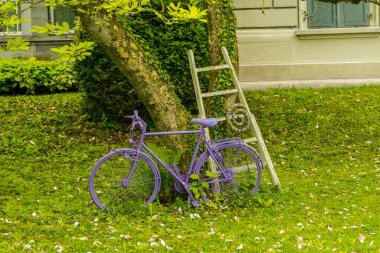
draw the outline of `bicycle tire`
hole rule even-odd
[[[216,163],[207,151],[201,155],[194,169],[194,173],[199,175],[199,185],[205,182],[209,185],[207,189],[202,186],[203,190],[202,198],[207,201],[217,200],[224,203],[248,197],[252,197],[258,190],[261,180],[261,172],[263,168],[263,164],[261,158],[253,148],[245,144],[238,142],[228,142],[224,143],[218,144],[213,147],[218,157],[216,158],[225,169],[227,174],[232,175],[232,180],[229,182],[222,174]],[[214,169],[216,178],[208,176],[205,172],[209,170],[209,161],[212,162]]]
[[[147,205],[155,199],[161,184],[160,173],[154,161],[145,154],[140,152],[136,166],[125,188],[121,182],[130,170],[134,159],[136,158],[136,151],[133,149],[119,149],[109,153],[100,159],[95,165],[91,172],[89,182],[89,188],[92,200],[100,209],[110,212],[122,212],[132,210],[143,202]]]

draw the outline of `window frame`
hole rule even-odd
[[[379,27],[380,22],[379,21],[379,11],[380,7],[379,6],[372,3],[368,3],[369,5],[369,12],[368,10],[369,19],[368,26],[348,27],[340,27],[318,28],[310,28],[308,22],[309,24],[309,17],[307,16],[308,10],[308,0],[299,0],[298,3],[299,12],[298,19],[298,29],[301,30],[316,30],[337,29],[337,30],[344,29],[359,29],[368,30],[367,28],[375,27]]]
[[[49,7],[47,7],[48,17],[47,16],[48,22],[48,23],[52,24],[56,24],[56,21],[54,19],[54,9],[53,9]],[[72,33],[74,33],[74,29],[70,29],[70,33],[69,31],[70,35]],[[75,16],[74,18],[74,23],[75,21]],[[59,24],[62,25],[62,23]]]
[[[0,36],[17,35],[22,35],[22,21],[14,27],[16,27],[16,29],[14,30],[9,30],[9,26],[7,26],[5,31],[1,31],[0,29]],[[23,18],[21,16],[20,9],[21,11],[21,5],[19,2],[17,5],[17,9],[15,14],[17,15],[19,19]],[[5,0],[0,0],[3,2],[5,2]],[[15,2],[15,0],[12,1]]]

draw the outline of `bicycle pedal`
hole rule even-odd
[[[192,204],[194,207],[198,207],[202,205],[198,202],[194,201],[193,200]]]

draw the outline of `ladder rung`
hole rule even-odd
[[[201,94],[201,96],[202,98],[207,97],[217,96],[222,95],[226,95],[231,94],[238,93],[238,90],[236,89],[232,89],[230,90],[217,91],[215,92],[205,93]]]
[[[196,68],[196,71],[199,72],[210,71],[224,69],[230,68],[229,65],[225,64],[226,65],[214,66],[207,67],[201,68]]]
[[[230,168],[234,173],[242,172],[248,170],[248,169],[253,170],[256,166],[257,168],[256,164],[247,164],[245,165],[236,167]]]
[[[250,143],[258,141],[257,140],[257,138],[255,137],[252,138],[244,139],[245,144],[246,143]]]

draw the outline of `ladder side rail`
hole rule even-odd
[[[222,49],[222,53],[225,61],[226,61],[227,65],[229,65],[232,72],[233,77],[233,81],[235,88],[239,90],[238,91],[240,101],[244,106],[247,110],[248,114],[250,115],[251,123],[254,129],[261,153],[264,155],[264,158],[268,164],[269,170],[272,176],[272,180],[274,184],[278,186],[281,190],[281,185],[275,170],[274,167],[273,163],[271,159],[260,131],[256,120],[254,116],[250,111],[243,92],[241,88],[240,87],[238,80],[237,75],[231,61],[227,51],[225,47],[223,45]]]
[[[200,83],[199,82],[198,75],[197,75],[195,62],[194,55],[191,49],[188,52],[189,62],[191,73],[193,81],[193,85],[196,96],[196,100],[198,105],[199,112],[199,116],[202,118],[206,118],[203,101],[201,95]]]
[[[194,55],[192,50],[188,50],[189,63],[192,77],[193,81],[194,90],[196,95],[196,97],[199,113],[199,117],[202,118],[206,118],[206,115],[203,102],[203,98],[200,86],[198,75],[197,73],[199,69],[196,68],[195,60]],[[209,129],[206,129],[206,133],[205,134],[208,139],[210,139],[210,134]],[[212,167],[212,171],[214,172],[216,171],[215,167]],[[207,97],[207,93],[203,93],[206,94]],[[228,69],[228,65],[226,65],[227,66]],[[222,67],[225,68],[227,68],[226,67]]]
[[[204,107],[202,95],[200,87],[199,79],[198,77],[197,70],[194,57],[192,50],[189,50],[188,53],[190,67],[193,83],[195,93],[199,112],[199,117],[204,118],[206,118],[206,115]],[[208,161],[208,165],[210,169],[213,173],[214,173],[218,172],[211,158],[209,158]],[[205,129],[205,135],[207,139],[210,139],[210,136],[209,129]]]

